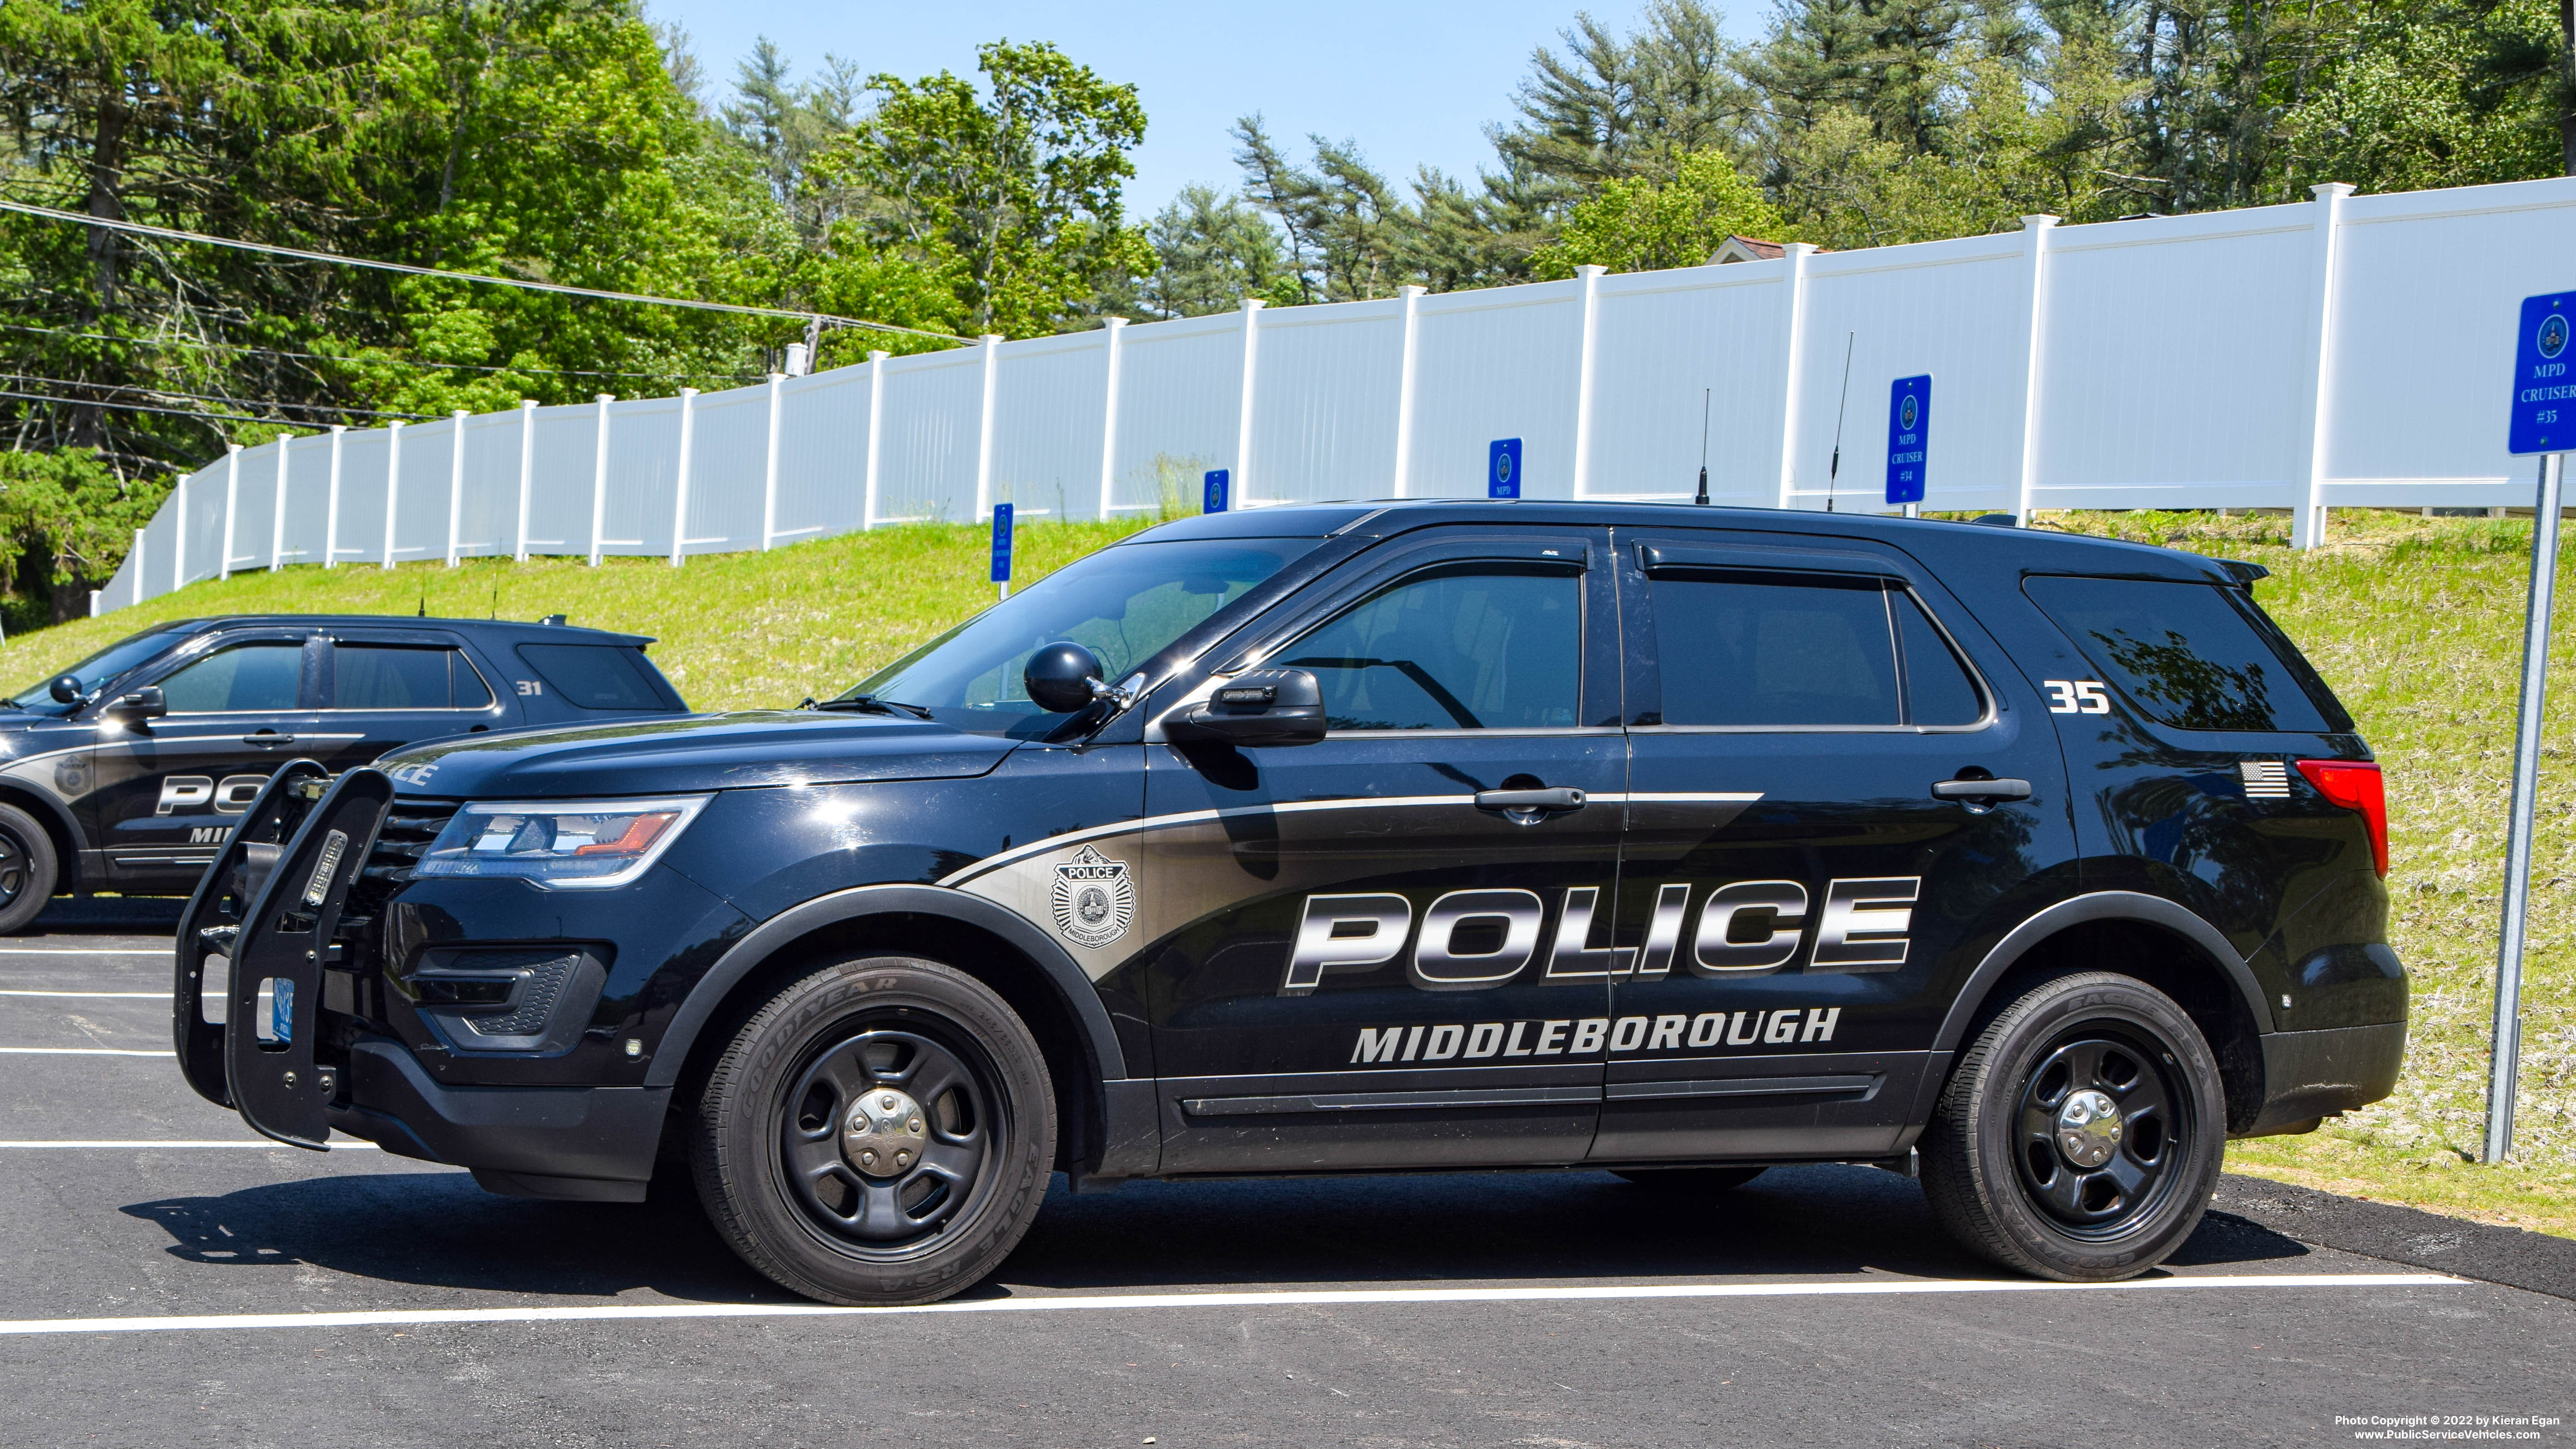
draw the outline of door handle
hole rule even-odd
[[[290,734],[280,734],[273,731],[264,730],[254,734],[243,736],[242,742],[249,745],[265,747],[294,745],[296,737]]]
[[[1934,782],[1930,789],[1935,798],[1977,800],[2026,799],[2032,795],[2032,787],[2027,780],[2004,778],[2000,779],[1953,779]]]
[[[1579,789],[1559,787],[1534,789],[1478,791],[1474,797],[1474,804],[1481,810],[1518,814],[1541,815],[1579,810],[1587,804],[1586,793]]]

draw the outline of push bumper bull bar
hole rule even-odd
[[[350,890],[359,877],[393,798],[392,781],[376,769],[355,769],[332,781],[316,761],[298,758],[281,766],[239,822],[197,889],[180,924],[174,968],[174,1042],[183,1074],[200,1096],[237,1110],[257,1132],[292,1145],[327,1151],[327,1107],[340,1088],[337,1067],[317,1062],[322,972]],[[217,956],[228,962],[225,1020],[211,1024],[202,1010],[206,967]],[[274,1001],[263,1036],[259,997],[265,986]]]

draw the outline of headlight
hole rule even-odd
[[[451,819],[423,857],[415,873],[422,877],[510,877],[552,889],[602,889],[625,885],[642,875],[685,829],[710,796],[591,801],[468,804]]]

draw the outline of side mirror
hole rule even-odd
[[[77,676],[66,674],[55,678],[49,683],[48,690],[50,696],[57,704],[76,705],[82,702],[84,694]]]
[[[147,686],[120,697],[101,710],[102,718],[129,725],[164,716],[167,712],[164,694],[160,688]]]
[[[1088,707],[1099,694],[1104,672],[1101,663],[1088,649],[1067,640],[1044,646],[1033,654],[1024,669],[1024,685],[1031,700],[1050,713],[1072,713]]]
[[[1173,740],[1222,742],[1239,746],[1277,746],[1313,743],[1325,737],[1327,726],[1318,680],[1307,670],[1281,667],[1250,670],[1219,686],[1209,700],[1164,721],[1166,735]]]

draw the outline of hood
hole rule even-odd
[[[906,718],[807,711],[757,711],[455,737],[391,753],[380,762],[403,794],[464,799],[556,799],[702,792],[735,788],[971,777],[990,771],[1017,743]]]

